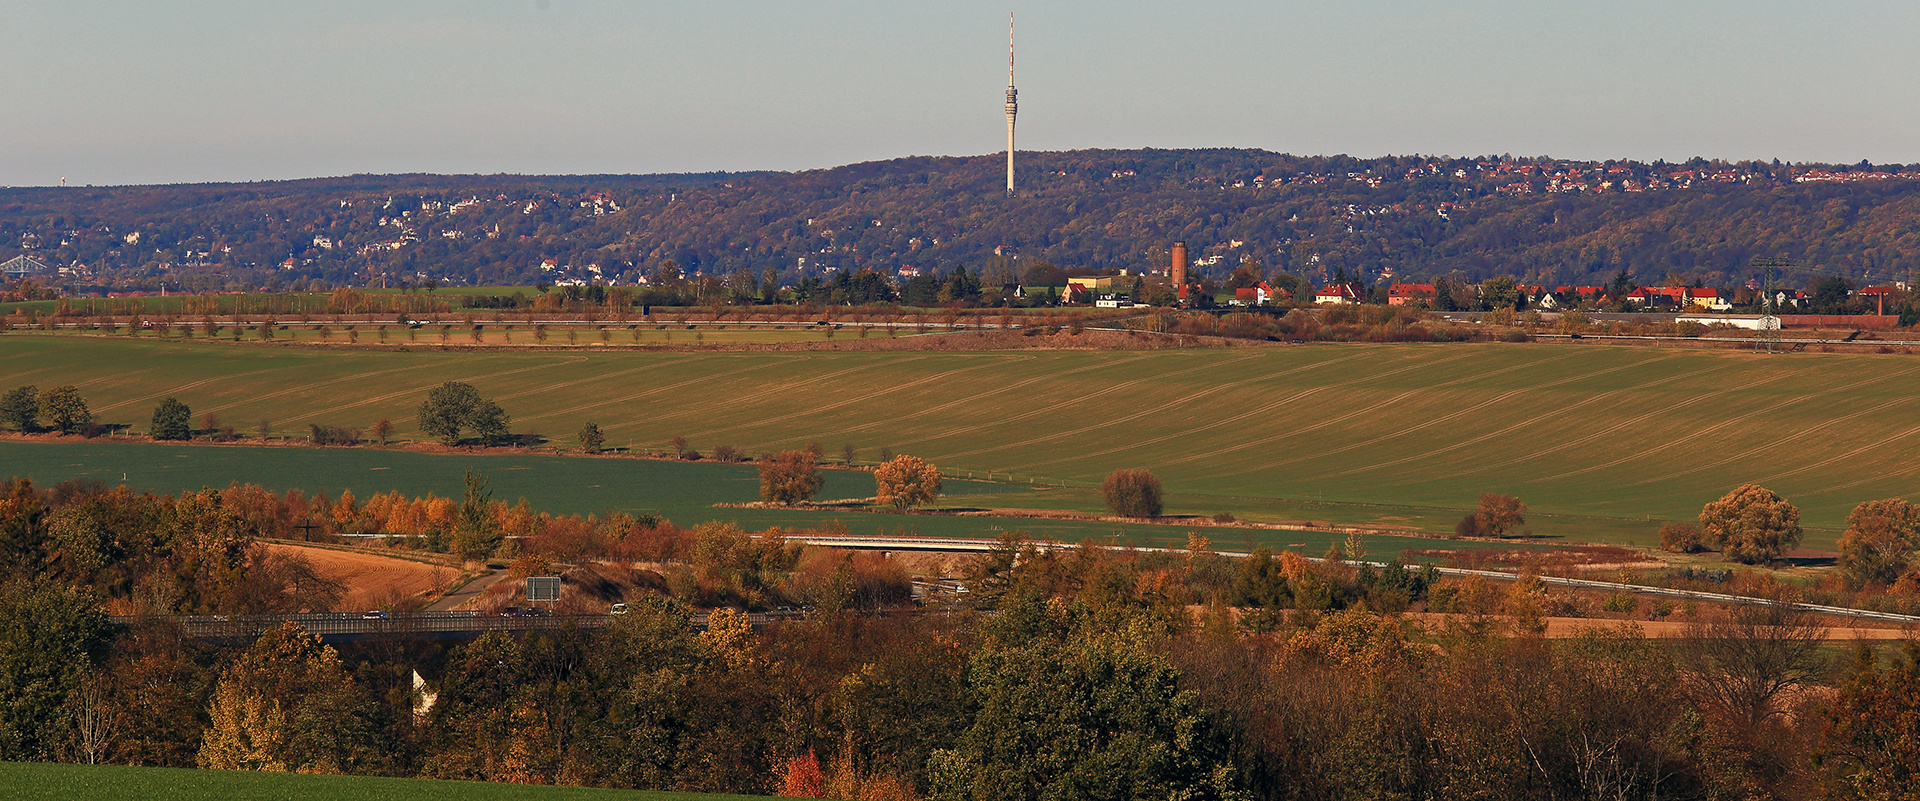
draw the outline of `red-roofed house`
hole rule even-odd
[[[1683,287],[1641,287],[1629,292],[1625,299],[1629,302],[1638,305],[1665,305],[1670,304],[1678,306],[1686,305],[1688,288]]]
[[[1388,304],[1392,306],[1399,306],[1429,302],[1435,297],[1436,291],[1434,284],[1394,284],[1389,287],[1388,298]]]
[[[1348,283],[1346,284],[1330,284],[1320,289],[1315,296],[1315,303],[1348,304],[1361,302],[1359,289],[1356,285]]]
[[[1268,305],[1274,298],[1274,289],[1264,281],[1252,287],[1243,287],[1235,290],[1234,305],[1249,306]]]

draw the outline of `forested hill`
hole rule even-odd
[[[1185,240],[1202,272],[1222,274],[1246,260],[1324,281],[1340,270],[1359,278],[1510,275],[1535,284],[1599,283],[1623,268],[1644,284],[1675,276],[1723,287],[1746,280],[1755,256],[1783,256],[1813,269],[1867,281],[1902,279],[1920,263],[1920,165],[1887,167],[1708,162],[1654,163],[1510,159],[1299,157],[1254,150],[1136,150],[1021,154],[1018,196],[1004,196],[1004,157],[912,157],[808,172],[632,176],[369,176],[262,183],[88,188],[0,188],[0,261],[23,253],[54,267],[77,267],[107,287],[151,287],[162,274],[188,288],[287,285],[298,279],[513,283],[598,275],[632,277],[670,258],[688,273],[776,269],[791,280],[799,269],[991,266],[998,254],[1075,269],[1161,266],[1168,242]]]

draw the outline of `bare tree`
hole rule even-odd
[[[1828,632],[1813,613],[1795,605],[1791,594],[1783,593],[1762,603],[1735,607],[1719,619],[1698,621],[1689,624],[1684,663],[1693,666],[1691,689],[1701,705],[1753,727],[1781,711],[1777,702],[1784,693],[1818,679],[1828,664],[1821,651]]]
[[[85,764],[99,764],[106,762],[119,736],[122,722],[108,696],[109,677],[101,671],[88,671],[78,687],[68,696],[67,705],[72,725],[72,748],[75,759]]]

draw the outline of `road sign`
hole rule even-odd
[[[561,578],[557,576],[537,577],[530,577],[526,579],[527,583],[526,592],[527,599],[532,602],[553,602],[560,600],[561,590]]]

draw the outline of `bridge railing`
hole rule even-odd
[[[112,616],[112,622],[129,627],[155,621],[179,627],[191,639],[238,641],[255,639],[284,623],[294,623],[307,633],[332,641],[388,637],[406,639],[469,638],[496,631],[513,633],[606,627],[618,616],[605,614],[511,616],[482,614],[470,611],[393,613],[385,617],[368,617],[360,613],[314,613],[267,615]],[[774,611],[747,614],[748,623],[756,627],[804,617],[804,613]],[[696,631],[704,631],[708,622],[704,615],[694,615],[690,627]]]

